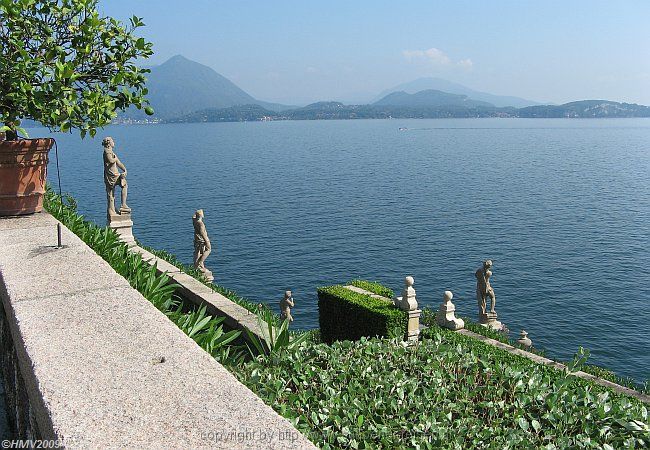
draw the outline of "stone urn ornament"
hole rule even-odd
[[[464,328],[464,323],[463,319],[455,317],[455,305],[451,301],[453,297],[453,293],[450,291],[445,291],[443,297],[443,301],[439,308],[436,318],[436,321],[439,326],[453,330],[458,330]]]
[[[528,333],[524,330],[522,329],[520,333],[520,337],[516,342],[524,347],[529,348],[533,345],[531,340],[528,336]]]

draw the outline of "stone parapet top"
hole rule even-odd
[[[315,448],[312,443],[199,347],[70,231],[63,226],[63,249],[56,249],[56,220],[45,212],[28,217],[0,219],[0,294],[15,345],[21,373],[26,385],[30,406],[43,439],[60,439],[73,448]]]
[[[170,277],[170,281],[180,286],[176,293],[184,299],[193,303],[198,306],[206,306],[206,310],[209,314],[224,317],[224,322],[229,328],[242,331],[246,329],[259,339],[264,340],[256,315],[245,308],[212,289],[190,275],[183,272],[177,267],[157,257],[141,247],[135,246],[131,250],[142,255],[144,261],[152,265],[156,265],[158,274],[165,273]],[[247,334],[243,333],[242,338],[248,339]]]
[[[466,329],[462,329],[454,332],[468,336],[511,353],[527,358],[541,364],[560,370],[565,370],[567,366],[558,362],[515,347],[473,332]],[[617,384],[582,371],[578,371],[573,374],[578,377],[591,381],[599,385],[610,388],[615,392],[631,396],[646,403],[650,403],[650,396],[643,393]]]

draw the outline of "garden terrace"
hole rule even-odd
[[[62,228],[63,248],[55,248],[57,221],[47,213],[26,217],[0,219],[0,295],[2,299],[2,360],[9,418],[15,427],[16,439],[57,439],[72,447],[142,447],[195,448],[201,446],[240,448],[259,448],[260,431],[267,432],[265,446],[276,448],[310,448],[310,442],[289,423],[266,405],[171,321],[149,300],[136,290],[105,261],[66,227]],[[230,433],[258,432],[242,440]]]

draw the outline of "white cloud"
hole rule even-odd
[[[310,66],[306,68],[306,72],[312,74],[310,73],[315,73],[319,70],[312,66]]]
[[[467,70],[471,70],[473,66],[473,62],[468,58],[458,61],[457,64],[458,66]]]
[[[425,50],[403,50],[402,53],[405,58],[409,61],[425,61],[438,66],[456,66],[468,70],[470,70],[473,66],[471,59],[467,58],[458,61],[454,61],[443,51],[437,48],[433,47]]]

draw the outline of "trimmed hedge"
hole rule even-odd
[[[347,284],[360,288],[378,295],[391,299],[395,296],[393,290],[383,285],[378,282],[372,282],[364,280],[358,279],[354,279]]]
[[[322,341],[328,343],[341,340],[357,340],[363,337],[405,337],[407,329],[408,314],[398,309],[391,303],[349,290],[342,286],[323,287],[318,289],[319,322]]]

